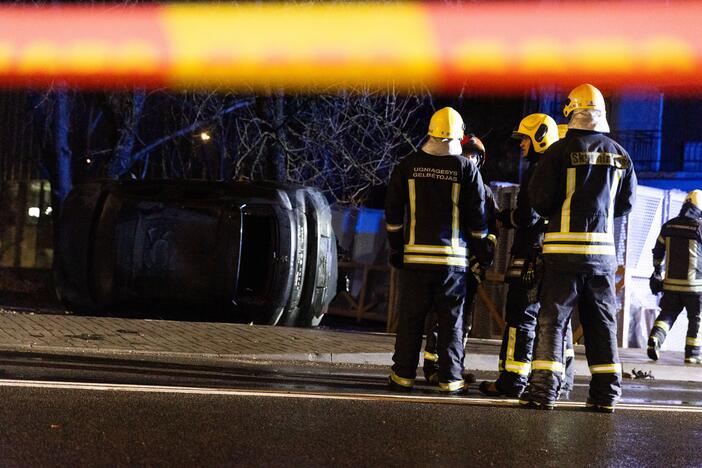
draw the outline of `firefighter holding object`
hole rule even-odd
[[[500,375],[496,381],[483,381],[479,387],[482,394],[489,396],[519,397],[526,387],[529,374],[539,306],[538,295],[542,267],[541,252],[545,222],[532,208],[527,187],[543,154],[558,138],[558,129],[556,123],[550,116],[540,113],[534,113],[523,118],[512,136],[520,141],[521,156],[528,160],[528,167],[523,176],[522,185],[523,189],[518,194],[516,208],[506,208],[497,215],[504,228],[516,230],[511,251],[511,260],[505,275],[505,280],[509,286],[506,303],[506,324],[499,359],[499,367]],[[572,371],[570,375],[572,385]]]
[[[617,347],[615,280],[617,264],[614,237],[614,219],[630,212],[635,198],[636,178],[631,159],[624,148],[604,134],[609,132],[606,116],[604,98],[598,89],[587,83],[572,89],[564,108],[564,115],[569,118],[569,128],[565,138],[555,143],[547,150],[535,171],[528,189],[533,208],[542,216],[549,219],[543,243],[544,275],[540,297],[541,309],[539,313],[536,344],[528,388],[520,400],[524,406],[541,409],[553,409],[563,377],[563,343],[566,326],[577,303],[584,332],[587,360],[592,375],[587,406],[591,411],[612,412],[621,394],[621,368]]]
[[[437,346],[439,324],[436,312],[432,311],[427,317],[426,328],[426,339],[423,369],[426,382],[432,385],[438,385],[439,379],[438,373],[439,369]],[[472,322],[472,315],[477,289],[484,279],[485,273],[475,255],[471,255],[469,261],[469,271],[466,276],[466,297],[464,305],[463,326],[463,345],[465,349]],[[486,212],[488,227],[487,245],[493,252],[497,242],[498,229],[496,223],[497,204],[492,191],[488,185],[484,184],[486,200]],[[461,143],[463,156],[474,162],[478,169],[481,169],[486,158],[485,146],[479,138],[473,135],[466,135]],[[475,380],[471,373],[463,377],[469,384]]]
[[[447,394],[461,393],[466,385],[462,376],[464,352],[463,343],[463,306],[466,293],[466,271],[469,265],[469,241],[471,253],[476,253],[482,265],[489,264],[484,186],[477,166],[461,155],[461,140],[465,134],[461,115],[449,106],[435,112],[430,121],[427,140],[420,150],[404,158],[393,170],[386,198],[385,210],[391,265],[399,270],[399,321],[389,385],[392,391],[410,391],[414,385],[426,316],[432,308],[437,311],[439,324],[437,351],[439,359],[439,390]]]
[[[654,360],[658,360],[661,346],[665,340],[667,334],[684,307],[687,311],[688,327],[685,348],[685,363],[702,364],[700,349],[702,338],[700,334],[700,303],[702,295],[702,190],[693,190],[687,196],[678,216],[670,220],[663,225],[653,251],[654,272],[650,280],[652,294],[663,292],[660,302],[661,312],[655,321],[648,340],[648,356]],[[665,279],[662,274],[662,265],[665,258]]]

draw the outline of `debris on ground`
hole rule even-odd
[[[632,369],[631,374],[630,373],[632,379],[655,379],[655,378],[650,370],[648,371]]]

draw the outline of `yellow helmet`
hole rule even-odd
[[[558,124],[558,130],[559,140],[565,138],[566,135],[568,130],[568,124]]]
[[[605,102],[603,96],[599,90],[592,85],[586,83],[578,86],[571,91],[565,104],[563,110],[564,117],[569,117],[573,110],[578,109],[596,109],[605,112]]]
[[[527,116],[522,119],[517,129],[513,132],[512,137],[517,138],[528,137],[531,139],[532,147],[536,153],[543,153],[552,144],[559,139],[558,128],[556,123],[553,118],[545,114],[539,113],[535,113]]]
[[[697,208],[702,210],[702,190],[697,189],[688,193],[684,201],[691,204]]]
[[[450,107],[444,107],[433,114],[431,118],[428,131],[428,135],[439,138],[446,139],[462,139],[464,135],[464,123],[462,117],[457,111]]]

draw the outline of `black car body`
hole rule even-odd
[[[76,309],[101,310],[122,306],[186,307],[192,305],[213,307],[224,312],[231,321],[302,326],[317,326],[336,291],[337,267],[336,242],[331,226],[331,213],[325,198],[318,190],[301,186],[271,182],[163,181],[102,181],[77,185],[66,199],[59,218],[54,268],[58,296],[69,306]]]

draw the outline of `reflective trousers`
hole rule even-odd
[[[425,376],[438,372],[439,367],[438,358],[438,335],[439,325],[437,311],[433,310],[428,314],[425,326],[426,340],[424,353],[423,370]],[[471,329],[473,310],[478,284],[467,272],[466,275],[466,295],[463,310],[463,343],[464,349]]]
[[[600,275],[555,270],[547,265],[545,270],[540,299],[542,305],[538,319],[537,335],[531,376],[529,380],[528,393],[531,400],[542,403],[551,403],[556,401],[563,377],[563,345],[566,327],[574,308],[578,304],[580,321],[583,327],[588,364],[592,375],[590,384],[589,401],[595,404],[614,405],[621,395],[621,366],[618,355],[617,340],[615,285],[614,274]]]
[[[661,311],[655,321],[648,340],[656,339],[661,346],[666,338],[668,332],[673,325],[683,308],[686,308],[688,319],[688,326],[685,349],[685,357],[699,357],[702,344],[702,337],[700,337],[700,316],[701,308],[700,304],[702,295],[686,293],[680,293],[664,291],[660,303]]]
[[[526,288],[518,283],[510,283],[506,301],[506,318],[505,329],[499,356],[499,368],[500,374],[495,384],[498,390],[505,395],[517,397],[525,390],[530,373],[533,349],[540,307],[538,302],[533,302],[534,295],[533,288]],[[560,362],[565,362],[565,377],[563,381],[563,390],[568,392],[572,389],[574,374],[574,357],[570,321],[566,321],[566,332],[561,348],[564,354]]]
[[[449,391],[458,390],[464,386],[462,375],[464,354],[463,341],[463,308],[466,291],[465,272],[401,269],[399,273],[399,319],[391,377],[397,384],[409,387],[413,385],[418,364],[427,314],[433,309],[437,312],[439,327],[437,350],[439,361],[439,379],[440,389]]]

